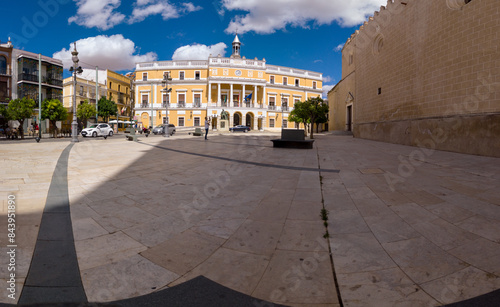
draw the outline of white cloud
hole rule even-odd
[[[153,61],[157,60],[157,53],[151,52],[141,55],[136,53],[137,49],[134,42],[129,39],[124,38],[120,33],[119,35],[107,36],[102,35],[83,39],[77,41],[77,50],[80,61],[79,65],[85,68],[94,68],[99,65],[99,69],[108,69],[116,71],[127,70],[135,68],[135,63]],[[54,58],[62,60],[65,70],[73,65],[71,52],[73,51],[74,45],[70,44],[69,50],[65,48],[53,54]]]
[[[323,76],[323,83],[328,83],[333,81],[333,78],[329,76]]]
[[[258,33],[271,33],[284,28],[289,25],[296,27],[307,27],[308,23],[312,22],[318,25],[329,24],[336,22],[342,26],[348,27],[357,25],[363,22],[371,15],[383,5],[387,4],[387,0],[353,0],[349,1],[341,0],[278,0],[274,1],[264,0],[223,0],[222,4],[225,9],[229,11],[245,11],[249,14],[236,16],[230,23],[225,33],[243,33],[251,31]]]
[[[326,99],[328,96],[328,92],[336,85],[323,85],[322,90],[323,88],[323,92],[322,96]]]
[[[172,60],[207,60],[210,54],[213,56],[217,56],[219,54],[224,57],[226,51],[227,45],[221,42],[217,44],[209,46],[198,44],[188,45],[180,47],[175,51],[172,57]]]
[[[166,0],[138,0],[135,5],[134,9],[131,16],[128,21],[129,24],[142,21],[148,17],[152,15],[156,15],[160,14],[164,20],[166,20],[174,18],[178,18],[182,15],[188,13],[196,11],[203,9],[202,8],[191,3],[181,3],[179,7],[175,6]]]
[[[345,44],[343,43],[341,44],[339,44],[336,48],[335,46],[334,51],[339,52],[342,50]]]
[[[117,11],[121,4],[121,0],[75,0],[78,8],[76,15],[69,18],[68,22],[91,28],[95,27],[101,30],[107,30],[126,21],[130,24],[142,21],[148,17],[154,15],[161,15],[164,21],[173,18],[178,18],[185,14],[203,9],[199,6],[196,6],[190,2],[182,3],[177,5],[171,4],[169,0],[136,0],[132,14],[128,19],[125,15]]]
[[[77,4],[78,9],[76,15],[69,18],[68,21],[70,24],[74,22],[79,25],[89,28],[95,27],[101,30],[107,30],[122,22],[125,18],[125,15],[113,11],[120,6],[122,0],[77,0]]]

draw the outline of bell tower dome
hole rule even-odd
[[[232,44],[232,49],[233,49],[232,53],[231,58],[241,58],[241,43],[239,39],[237,34],[236,33],[234,40]]]

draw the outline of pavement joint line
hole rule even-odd
[[[326,232],[325,235],[325,239],[327,242],[329,258],[333,276],[334,283],[338,301],[340,307],[344,307],[343,301],[337,276],[333,259],[332,251],[328,231],[328,227],[326,224],[325,228]],[[320,161],[319,148],[320,147],[316,146],[317,159],[318,163],[318,169],[320,185],[321,198],[322,206],[323,210],[326,210],[325,206],[323,188],[322,171]]]

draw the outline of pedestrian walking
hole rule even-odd
[[[206,116],[205,119],[205,140],[207,140],[208,131],[209,131],[210,122]]]

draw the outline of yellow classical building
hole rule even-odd
[[[295,102],[304,101],[309,98],[322,96],[322,73],[267,64],[265,60],[247,59],[240,55],[241,45],[237,35],[232,44],[233,49],[231,57],[211,56],[206,60],[166,61],[145,62],[136,64],[135,83],[135,118],[140,126],[156,126],[168,122],[179,127],[191,127],[204,126],[204,117],[209,117],[213,129],[221,129],[221,112],[228,112],[228,126],[245,125],[254,130],[278,130],[282,127],[294,128],[296,123],[288,123],[288,117]]]

